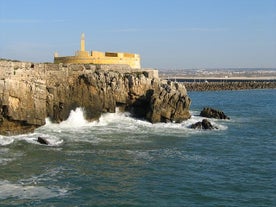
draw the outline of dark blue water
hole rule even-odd
[[[83,112],[80,108],[72,112],[68,120],[58,125],[49,123],[32,134],[12,137],[0,137],[0,206],[247,206],[276,206],[276,108],[276,90],[251,90],[244,91],[196,92],[189,93],[192,100],[191,110],[193,115],[191,120],[178,124],[151,124],[144,121],[132,119],[128,114],[119,113],[103,115],[99,122],[87,123],[83,118]],[[188,128],[190,124],[203,119],[197,115],[204,106],[210,106],[224,111],[231,119],[226,121],[210,120],[219,129],[212,131],[193,130]],[[50,146],[38,145],[35,140],[39,136],[44,136],[49,140]]]

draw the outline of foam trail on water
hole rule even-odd
[[[3,146],[8,145],[14,142],[14,138],[12,137],[10,137],[0,136],[0,146]]]
[[[10,182],[6,180],[2,180],[4,181],[0,181],[0,199],[14,198],[25,199],[47,199],[60,196],[66,195],[67,191],[68,190],[57,187],[48,187],[33,185],[25,185],[15,184]]]

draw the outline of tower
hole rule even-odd
[[[87,56],[89,56],[89,52],[87,51],[85,51],[85,35],[83,32],[81,35],[80,48],[80,50],[78,51],[76,51],[75,56],[89,57]]]
[[[81,35],[81,46],[80,44],[81,48],[80,46],[80,51],[85,51],[85,35],[83,32]]]

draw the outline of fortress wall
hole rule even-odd
[[[55,57],[54,62],[57,63],[64,63],[69,64],[67,63],[76,64],[115,64],[126,64],[130,66],[132,68],[141,68],[140,62],[140,58],[118,58],[111,56],[100,57],[84,56],[69,56],[67,57]],[[101,54],[96,54],[99,55]]]
[[[105,57],[105,53],[96,51],[91,51],[91,56],[93,56],[95,58],[101,58]]]
[[[123,57],[130,58],[135,58],[135,54],[127,53],[122,54],[125,56]]]
[[[18,79],[23,79],[27,77],[34,77],[43,79],[44,78],[45,70],[45,64],[42,63],[36,64],[29,62],[22,62],[12,61],[8,61],[2,60],[4,61],[0,61],[0,69],[1,67],[0,74],[0,78],[3,79],[7,78],[14,77]],[[35,71],[35,74],[32,73]]]
[[[85,38],[84,33],[82,33],[81,38],[81,44],[80,51],[75,52],[75,56],[70,56],[60,57],[59,58],[57,53],[55,53],[54,58],[54,63],[77,64],[126,64],[130,66],[132,68],[136,68],[140,69],[141,67],[140,60],[140,56],[137,54],[128,53],[116,52],[108,52],[102,53],[104,52],[90,51],[92,52],[85,51]]]
[[[26,78],[30,79],[34,79],[38,81],[45,79],[46,76],[52,76],[57,78],[62,79],[71,74],[80,72],[87,73],[92,73],[96,70],[117,71],[121,73],[130,73],[134,72],[147,74],[148,77],[154,78],[158,78],[158,70],[151,69],[147,69],[133,68],[125,61],[121,61],[123,64],[112,64],[113,62],[112,58],[108,59],[108,57],[105,62],[107,64],[97,64],[96,60],[94,64],[89,63],[92,61],[88,58],[86,64],[81,64],[75,63],[76,59],[73,55],[72,57],[62,57],[56,58],[61,60],[66,59],[70,63],[61,63],[57,64],[49,63],[37,63],[25,62],[5,61],[7,60],[0,61],[0,79],[14,78],[20,80],[26,79]]]
[[[149,78],[159,78],[159,75],[158,70],[152,69],[147,69],[145,70],[148,74],[147,78],[148,77]]]
[[[88,51],[77,51],[75,54],[76,56],[81,57],[89,57],[90,55]]]
[[[118,53],[110,52],[105,52],[105,56],[108,57],[118,57]]]

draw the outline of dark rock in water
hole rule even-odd
[[[199,129],[208,130],[217,129],[217,127],[214,127],[207,119],[203,119],[202,122],[198,122],[194,124],[193,123],[190,127],[193,129]]]
[[[215,129],[217,128],[213,126],[207,119],[203,119],[202,122],[202,128],[205,129]]]
[[[202,129],[202,122],[197,122],[193,124],[190,126],[190,128],[195,129]]]
[[[39,144],[49,145],[49,142],[45,139],[47,138],[39,137],[38,136],[37,142],[41,143]]]
[[[209,118],[224,119],[230,119],[229,117],[224,114],[224,112],[222,112],[222,111],[207,107],[206,107],[201,111],[200,116]]]

